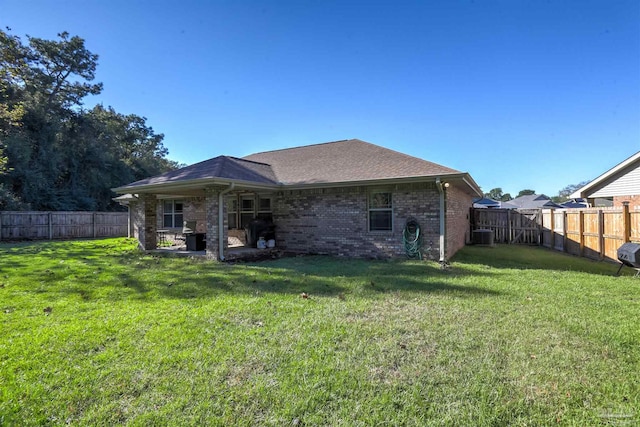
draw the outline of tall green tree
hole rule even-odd
[[[162,142],[163,134],[157,134],[146,123],[146,119],[135,114],[123,115],[101,105],[88,110],[83,107],[84,99],[89,95],[100,94],[102,83],[94,83],[98,56],[87,49],[82,38],[62,32],[55,41],[27,36],[27,43],[6,31],[0,30],[0,209],[29,208],[37,210],[77,210],[112,209],[118,205],[113,203],[110,188],[170,170],[178,165],[166,158],[168,153]]]

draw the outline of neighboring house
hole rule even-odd
[[[589,204],[586,199],[580,198],[574,198],[569,200],[562,203],[561,202],[561,206],[564,208],[586,208],[590,207]]]
[[[473,207],[479,209],[487,208],[490,209],[495,209],[500,208],[500,201],[497,201],[493,199],[485,197],[481,197],[483,198],[478,198],[474,199],[473,203]]]
[[[415,218],[421,227],[424,250],[444,262],[465,244],[469,236],[469,211],[473,198],[481,195],[481,190],[469,174],[359,140],[353,139],[252,154],[243,158],[221,156],[114,189],[119,194],[133,194],[136,200],[129,200],[132,233],[144,249],[156,249],[157,229],[180,230],[184,221],[196,221],[196,231],[206,233],[206,248],[208,257],[223,259],[229,236],[237,235],[256,217],[271,221],[276,225],[276,245],[286,251],[362,257],[386,257],[404,254],[403,230],[408,219]]]
[[[614,206],[621,206],[625,201],[635,206],[640,206],[640,151],[598,177],[572,194],[571,197],[578,198],[586,198],[592,206],[598,206],[603,205],[596,199],[605,199],[611,201]]]
[[[478,209],[482,209],[486,208],[491,209],[514,209],[517,207],[509,203],[510,202],[499,201],[489,198],[484,197],[482,198],[474,199],[473,207]]]
[[[534,194],[532,195],[526,195],[518,197],[509,201],[509,204],[514,205],[518,209],[537,209],[562,208],[562,206],[554,202],[547,196],[543,194],[541,195]]]

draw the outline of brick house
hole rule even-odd
[[[612,168],[573,193],[570,197],[587,199],[590,205],[595,206],[599,204],[596,199],[603,200],[607,200],[613,203],[613,206],[622,206],[623,202],[628,202],[632,206],[640,206],[640,151],[633,155]]]
[[[469,174],[359,140],[353,139],[252,154],[243,158],[220,156],[154,177],[135,182],[115,189],[117,193],[128,195],[131,219],[131,235],[138,239],[143,249],[156,249],[157,229],[180,230],[184,221],[195,221],[196,232],[206,233],[206,252],[209,257],[223,260],[229,237],[241,236],[248,223],[256,217],[275,223],[277,247],[287,251],[357,257],[387,257],[404,255],[403,232],[408,218],[416,219],[421,228],[423,254],[444,262],[467,242],[469,231],[469,210],[474,199],[483,193]]]

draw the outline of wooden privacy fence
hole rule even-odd
[[[640,206],[630,209],[627,204],[621,207],[605,208],[555,209],[529,210],[480,209],[471,209],[471,230],[488,229],[493,230],[495,243],[512,243],[535,244],[576,255],[596,259],[604,259],[617,260],[617,249],[625,242],[640,242]]]
[[[541,242],[541,213],[539,209],[527,210],[487,209],[476,209],[472,208],[470,217],[472,230],[485,229],[493,230],[495,243],[509,243],[532,244],[539,245]]]
[[[128,212],[37,212],[5,211],[0,213],[0,240],[21,240],[62,239],[108,237],[126,237],[128,233]]]
[[[595,259],[604,259],[617,260],[617,249],[626,242],[640,242],[640,208],[636,207],[631,210],[627,204],[621,207],[550,210],[542,210],[543,237],[542,242],[543,246],[577,255]]]

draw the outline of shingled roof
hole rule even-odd
[[[272,169],[269,165],[253,161],[226,156],[219,156],[214,158],[201,162],[157,176],[145,179],[129,184],[121,189],[132,187],[144,187],[152,185],[157,185],[220,178],[240,181],[253,182],[257,184],[266,184],[274,185],[278,183]]]
[[[235,181],[262,187],[325,185],[386,180],[446,176],[468,177],[468,174],[434,163],[356,139],[338,141],[252,154],[243,158],[221,156],[157,176],[141,180],[115,189],[119,193],[142,191],[157,191],[171,187],[203,185],[218,180]],[[477,185],[470,179],[469,185],[478,193]]]
[[[334,183],[432,176],[462,173],[456,170],[356,139],[345,140],[252,154],[243,159],[269,164],[280,182],[287,185],[294,185],[320,183]]]

